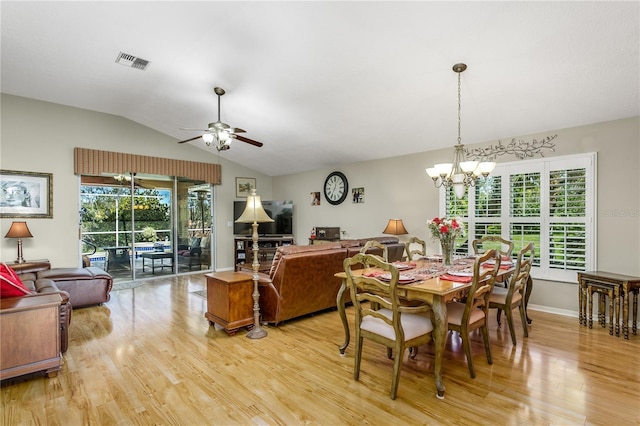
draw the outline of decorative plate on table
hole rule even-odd
[[[450,270],[446,272],[448,275],[464,277],[473,277],[473,272],[465,271],[458,271]]]
[[[393,264],[399,271],[412,269],[416,266],[409,263],[403,262],[394,262]]]
[[[399,274],[399,278],[398,283],[404,284],[409,283],[416,281],[416,279],[413,275],[403,274]],[[391,279],[391,274],[389,273],[383,273],[378,277],[382,280],[386,281],[390,281]]]

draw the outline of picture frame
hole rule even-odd
[[[256,188],[256,178],[240,177],[236,177],[236,198],[245,198],[251,194],[251,190]]]
[[[41,173],[6,170],[0,170],[0,218],[53,218],[53,196],[52,173]]]

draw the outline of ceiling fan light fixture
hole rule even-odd
[[[214,139],[214,135],[211,133],[206,133],[202,135],[202,138],[207,145],[208,146],[210,146]]]

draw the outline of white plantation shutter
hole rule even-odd
[[[575,271],[596,270],[595,258],[596,236],[595,224],[596,202],[595,192],[596,170],[596,153],[571,156],[535,159],[498,164],[484,184],[479,180],[477,186],[467,193],[463,199],[457,199],[451,190],[441,191],[441,216],[456,216],[464,219],[469,241],[459,245],[458,251],[472,252],[471,241],[486,235],[499,235],[515,243],[514,255],[531,241],[535,246],[534,267],[532,273],[534,277],[576,283]]]

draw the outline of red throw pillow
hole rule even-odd
[[[4,263],[0,263],[0,298],[23,296],[27,294],[31,294],[30,290],[26,288],[14,270]]]

